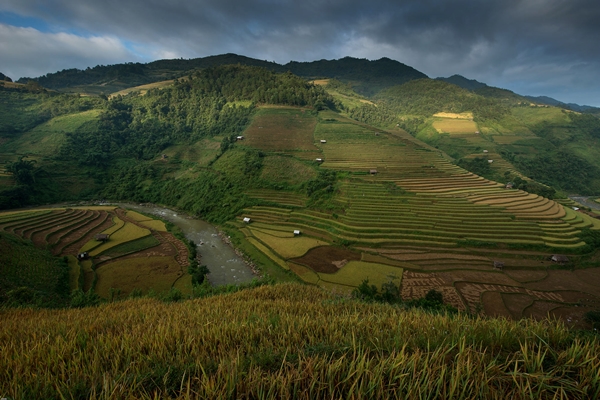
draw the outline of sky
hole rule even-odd
[[[203,57],[227,53],[233,53],[284,64],[290,61],[309,61],[341,58],[348,56],[373,60],[387,57],[411,66],[433,78],[457,74],[524,95],[549,96],[561,101],[600,107],[600,0],[255,0],[0,0],[0,71],[15,80],[21,77],[35,77],[69,68],[84,68],[127,62],[149,62],[159,59]]]

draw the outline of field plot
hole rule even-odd
[[[145,292],[152,290],[159,292],[167,291],[172,287],[176,280],[182,276],[184,272],[179,264],[171,257],[153,257],[149,258],[135,258],[116,261],[102,265],[96,270],[97,278],[95,291],[102,297],[106,298],[109,296],[111,288],[121,290],[121,295],[126,296],[134,289],[139,289]]]
[[[265,201],[264,205],[249,207],[237,218],[251,218],[251,229],[243,229],[248,238],[281,263],[286,259],[283,242],[294,240],[286,236],[296,228],[312,238],[332,244],[343,243],[345,247],[322,245],[311,249],[300,257],[287,259],[286,265],[303,280],[329,288],[354,287],[381,266],[403,270],[402,297],[408,299],[420,298],[432,289],[441,290],[447,302],[461,309],[519,318],[526,315],[545,316],[535,311],[526,311],[540,302],[551,302],[562,307],[573,307],[572,298],[566,296],[567,292],[586,293],[579,298],[591,305],[600,294],[599,286],[584,288],[575,272],[561,275],[552,270],[551,254],[569,253],[586,245],[581,238],[582,228],[600,229],[600,221],[545,198],[518,190],[508,190],[501,184],[483,178],[457,167],[435,148],[424,146],[402,131],[383,131],[366,126],[332,113],[323,113],[314,131],[313,141],[322,152],[323,163],[318,167],[345,172],[346,178],[338,180],[331,209],[308,209],[304,203],[290,199],[291,194],[280,191],[249,192],[248,196]],[[468,115],[437,116],[449,124],[473,124]],[[493,145],[473,132],[464,139],[477,141],[477,146]],[[497,168],[511,169],[511,164],[501,165],[499,160]]]
[[[48,248],[55,256],[68,256],[68,275],[66,284],[72,289],[80,288],[86,290],[94,288],[94,283],[100,282],[100,286],[95,288],[97,293],[104,297],[109,296],[111,287],[122,295],[136,288],[143,290],[167,290],[178,281],[177,287],[189,292],[190,287],[187,276],[188,252],[186,246],[167,231],[164,223],[135,212],[129,212],[113,207],[78,207],[76,208],[59,208],[0,213],[0,229],[2,235],[17,236],[27,239],[37,247]],[[11,285],[19,283],[28,286],[21,276],[42,276],[43,263],[33,268],[21,268],[22,272],[13,276]],[[106,242],[97,241],[94,236],[100,233],[105,233],[110,236]],[[84,251],[88,253],[89,259],[78,260],[76,256]],[[12,268],[20,265],[18,261],[11,262]],[[52,276],[54,270],[48,266],[48,273]],[[39,278],[45,282],[46,278]],[[102,270],[102,276],[98,274]]]
[[[433,127],[440,133],[458,134],[465,133],[475,134],[478,129],[477,125],[473,120],[453,118],[435,118],[433,123]]]
[[[254,118],[250,127],[245,131],[244,136],[243,144],[269,151],[276,151],[319,150],[314,144],[313,134],[317,121],[315,117],[302,109],[287,107],[263,107]]]

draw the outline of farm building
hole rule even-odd
[[[167,159],[168,157],[168,155],[166,154],[162,154],[162,159]]]
[[[575,207],[572,207],[573,210],[578,211],[579,211],[579,207],[573,206]]]
[[[316,160],[315,161],[319,163],[322,163],[323,161],[323,159],[321,158],[316,158]]]
[[[96,241],[100,241],[104,242],[108,240],[109,239],[109,235],[107,234],[96,234],[94,238],[95,238]]]
[[[563,255],[556,254],[551,257],[551,261],[558,263],[564,264],[569,262],[569,258],[567,256]]]
[[[82,252],[77,255],[77,259],[82,260],[88,259],[89,257],[89,256],[88,252]]]
[[[511,182],[509,182],[505,185],[505,189],[512,189],[514,186],[515,185]]]
[[[327,141],[323,139],[322,140],[321,138],[320,143],[323,144],[327,143]]]
[[[294,236],[296,236],[300,235],[301,231],[300,233],[300,230],[294,230],[293,232]]]
[[[242,140],[245,138],[242,136],[238,136],[237,135],[236,140]]]
[[[372,169],[368,172],[372,175],[376,175],[377,174],[377,170],[376,169]]]
[[[494,269],[498,269],[502,270],[504,267],[504,262],[500,261],[494,261],[493,264]]]
[[[483,153],[488,153],[488,150],[483,150]]]
[[[252,220],[248,217],[244,217],[243,220],[244,223],[250,223],[251,221]]]
[[[493,160],[488,160],[488,163],[492,163],[495,161]]]

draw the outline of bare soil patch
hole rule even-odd
[[[498,317],[512,318],[512,314],[506,307],[502,299],[502,295],[497,292],[484,292],[482,296],[481,300],[485,314],[489,316]]]
[[[511,316],[515,319],[522,318],[523,314],[523,310],[532,304],[534,300],[530,295],[522,293],[502,293],[501,297],[506,307],[510,312]]]
[[[307,266],[316,272],[325,273],[334,273],[338,271],[342,262],[346,263],[350,261],[357,261],[361,260],[361,254],[344,248],[331,246],[321,246],[309,250],[304,256],[290,260],[299,264]]]
[[[581,274],[580,271],[558,270],[549,270],[547,278],[540,281],[524,284],[525,287],[535,290],[545,290],[549,291],[554,290],[572,290],[590,293],[593,294],[600,294],[600,274],[589,273],[587,274]],[[594,268],[589,271],[596,270],[599,269]],[[587,278],[582,280],[580,276]]]

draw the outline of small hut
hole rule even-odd
[[[238,140],[243,140],[244,138],[244,136],[238,136],[237,135],[236,140],[240,141]]]
[[[94,238],[95,238],[96,241],[100,241],[103,242],[108,241],[109,237],[109,235],[107,234],[96,234]]]
[[[294,230],[293,232],[294,236],[297,236],[301,234],[300,230]]]
[[[82,252],[77,255],[77,259],[80,260],[85,260],[89,258],[89,256],[88,252]]]
[[[571,208],[575,211],[579,211],[579,207],[574,206]]]
[[[248,217],[244,217],[243,220],[244,223],[250,223],[251,221],[252,220]]]
[[[495,160],[488,159],[488,163],[493,163],[494,161]]]
[[[162,159],[167,159],[168,157],[168,155],[166,154],[162,154]]]
[[[323,159],[321,158],[316,158],[316,160],[315,161],[319,163],[322,163],[323,161]]]
[[[568,257],[564,255],[555,254],[551,257],[551,261],[561,264],[564,264],[569,262],[569,258]]]
[[[488,150],[483,150],[483,153],[488,153]]]
[[[505,189],[513,189],[514,185],[512,182],[508,182],[505,186]]]
[[[494,261],[493,264],[493,268],[496,269],[502,270],[504,267],[504,262],[500,261]]]
[[[321,138],[320,143],[323,144],[327,143],[327,141],[323,139],[322,140]]]
[[[377,174],[377,170],[375,169],[370,169],[369,173],[372,175],[376,175]]]

